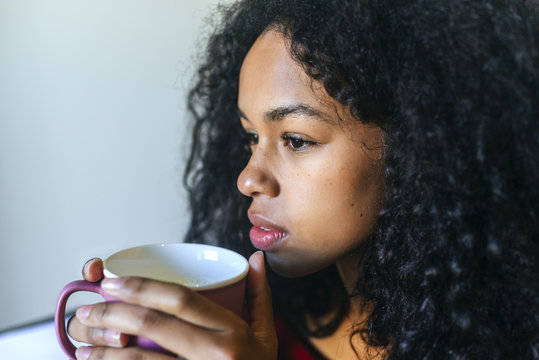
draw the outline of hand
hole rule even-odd
[[[112,296],[123,301],[122,303],[102,303],[78,308],[76,317],[79,327],[71,335],[80,341],[89,342],[84,329],[111,329],[119,334],[127,333],[146,337],[174,353],[189,359],[277,359],[277,342],[273,320],[270,290],[266,280],[263,254],[258,252],[249,258],[250,269],[247,279],[247,302],[250,318],[248,323],[231,312],[212,302],[196,292],[179,285],[138,278],[105,279],[102,284],[103,289]],[[110,347],[102,336],[97,342],[89,341],[99,347],[81,347],[77,352],[77,359],[126,359],[130,358],[151,359],[174,359],[169,356],[134,347],[126,348]]]
[[[129,341],[129,336],[120,332],[110,329],[88,327],[82,324],[76,316],[74,316],[69,320],[67,329],[70,336],[74,339],[78,341],[95,345],[108,346],[122,347],[127,345]],[[101,259],[97,258],[94,258],[87,261],[83,267],[82,275],[85,280],[92,282],[100,281],[103,277],[103,263]]]

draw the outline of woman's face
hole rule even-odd
[[[250,232],[251,241],[255,247],[265,251],[267,261],[274,271],[284,276],[293,277],[309,274],[336,262],[353,253],[373,228],[383,195],[382,152],[382,131],[374,125],[363,125],[351,117],[347,109],[329,96],[319,83],[312,81],[290,56],[284,36],[276,31],[269,31],[260,36],[245,57],[240,73],[238,105],[242,124],[249,137],[252,154],[248,163],[239,176],[237,183],[239,190],[253,200],[247,214],[253,226]]]

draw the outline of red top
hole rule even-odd
[[[322,360],[325,358],[315,350],[310,343],[301,337],[291,329],[287,325],[281,318],[275,318],[275,325],[278,338],[278,360]]]

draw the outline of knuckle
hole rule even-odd
[[[132,348],[131,349],[127,349],[126,354],[126,359],[131,360],[148,360],[149,358],[145,353],[140,351],[140,349]]]
[[[188,290],[189,289],[182,288],[178,288],[174,297],[174,302],[173,306],[175,311],[178,315],[182,313],[187,309],[191,308],[192,306],[193,298]]]
[[[139,320],[137,326],[138,331],[146,329],[151,329],[160,327],[164,319],[161,313],[157,311],[150,309],[146,309],[141,312]]]
[[[140,349],[141,348],[134,347],[122,349],[120,354],[119,350],[114,350],[109,348],[101,347],[94,347],[88,359],[89,360],[115,359],[119,358],[127,360],[149,360],[152,358],[149,353]]]
[[[246,347],[245,345],[253,342],[246,329],[240,328],[233,331],[226,335],[224,341],[222,339],[212,346],[213,351],[212,358],[219,360],[230,360],[245,359],[245,354],[244,352]],[[223,346],[224,343],[227,346]]]
[[[92,327],[87,327],[86,330],[86,338],[88,342],[93,344],[97,344],[102,341],[102,331],[99,330],[101,329],[90,328]]]
[[[97,304],[93,306],[91,314],[94,317],[100,320],[102,319],[106,319],[109,314],[110,308],[110,303],[108,302],[102,302],[104,303]]]
[[[237,346],[234,346],[234,344],[230,344],[229,346],[225,347],[216,347],[213,356],[214,359],[219,360],[237,360],[242,358],[241,353],[241,348]]]
[[[131,295],[136,296],[141,293],[142,293],[146,290],[149,285],[149,280],[144,278],[132,277],[131,277],[126,280],[125,287]]]
[[[105,348],[95,347],[92,350],[88,359],[91,360],[101,360],[105,358],[106,352]]]
[[[252,334],[252,330],[246,326],[237,326],[234,328],[235,336],[238,338],[243,339],[243,341],[251,341],[253,337]]]

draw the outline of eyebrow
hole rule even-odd
[[[279,121],[289,115],[301,117],[312,118],[319,121],[329,124],[335,123],[324,113],[307,104],[299,103],[297,104],[287,105],[275,108],[268,111],[264,113],[264,119],[269,122]],[[242,111],[238,108],[238,113],[241,118],[248,119]]]

